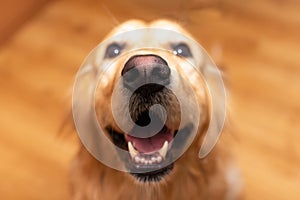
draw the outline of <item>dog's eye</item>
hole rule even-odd
[[[124,47],[125,46],[117,43],[113,43],[109,45],[106,50],[105,57],[106,58],[113,58],[119,55]]]
[[[186,57],[192,57],[192,54],[188,45],[184,43],[178,43],[180,44],[176,44],[172,45],[172,48],[175,55]]]

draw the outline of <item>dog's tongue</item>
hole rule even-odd
[[[169,141],[171,141],[173,137],[169,130],[163,130],[151,137],[147,138],[140,138],[129,135],[127,135],[127,140],[132,142],[137,151],[138,151],[141,153],[152,153],[157,151],[161,149],[165,141],[171,142]]]

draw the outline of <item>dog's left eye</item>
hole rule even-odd
[[[173,50],[174,54],[185,57],[192,57],[192,54],[188,45],[184,43],[180,43],[178,44],[174,44],[171,46]]]
[[[119,55],[124,47],[125,46],[117,43],[113,43],[109,45],[106,49],[105,58],[113,58]]]

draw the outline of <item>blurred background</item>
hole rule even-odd
[[[40,0],[0,0],[0,183],[0,200],[69,200],[68,173],[70,162],[77,149],[75,136],[63,135],[59,134],[59,128],[66,112],[71,90],[75,75],[85,57],[103,38],[116,25],[128,19],[135,18],[149,20],[160,18],[168,18],[179,22],[194,35],[224,72],[231,102],[230,128],[235,138],[230,147],[235,155],[244,179],[245,199],[250,200],[296,200],[300,199],[300,42],[300,0],[255,0],[249,1],[227,0],[222,1],[214,0],[209,1],[201,0],[127,0],[64,0],[60,1]]]

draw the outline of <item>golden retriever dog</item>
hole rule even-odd
[[[76,94],[73,98],[73,114],[77,131],[83,127],[84,131],[80,130],[80,137],[83,142],[72,166],[71,174],[72,200],[168,200],[233,200],[240,199],[240,180],[228,151],[229,145],[224,141],[220,140],[210,153],[202,159],[198,156],[211,120],[211,107],[207,84],[214,84],[213,69],[208,57],[200,47],[196,45],[191,36],[179,24],[166,20],[159,20],[148,23],[137,20],[130,20],[116,27],[85,61],[84,67],[77,78]],[[94,123],[98,124],[102,131],[101,134],[90,134]],[[211,79],[209,83],[203,81]],[[81,98],[78,103],[76,97]],[[217,104],[216,109],[220,109]]]

